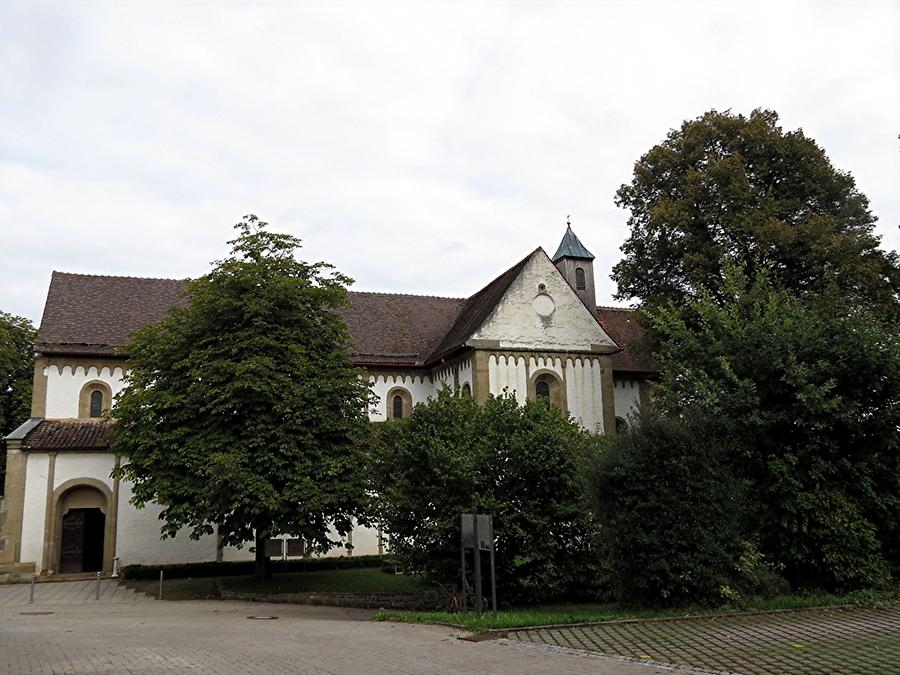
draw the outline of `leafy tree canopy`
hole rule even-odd
[[[799,295],[814,294],[833,285],[850,297],[878,303],[889,316],[899,316],[900,269],[897,253],[883,251],[873,230],[876,219],[851,176],[834,168],[823,150],[800,130],[784,132],[774,111],[756,110],[749,117],[714,110],[683,124],[636,162],[631,183],[619,187],[617,204],[630,210],[630,234],[622,248],[625,257],[612,269],[620,299],[638,298],[646,306],[698,298],[703,290],[722,303],[725,265],[733,265],[751,278],[760,270],[768,271],[772,282]]]
[[[651,606],[708,602],[714,604],[730,599],[729,592],[756,591],[758,585],[741,575],[742,560],[752,550],[745,538],[745,486],[736,478],[729,465],[730,454],[715,425],[708,420],[660,416],[654,409],[644,409],[627,432],[606,437],[604,451],[588,463],[589,489],[600,530],[600,552],[613,596],[626,602]]]
[[[112,449],[125,459],[118,475],[134,482],[132,503],[140,507],[152,501],[162,505],[163,536],[173,536],[183,527],[195,538],[218,531],[226,545],[239,545],[256,537],[258,574],[265,575],[264,538],[281,533],[304,537],[308,545],[323,551],[337,544],[328,528],[344,535],[364,505],[364,455],[358,438],[368,430],[369,389],[348,357],[349,335],[336,310],[347,303],[346,285],[352,281],[324,263],[304,263],[294,257],[300,242],[295,237],[271,232],[253,215],[234,226],[239,232],[229,257],[214,264],[212,271],[189,284],[185,307],[172,309],[163,321],[137,331],[126,349],[130,357],[126,389],[119,395],[111,413],[117,420]]]
[[[460,563],[460,513],[488,513],[494,516],[499,601],[548,599],[586,590],[596,579],[586,571],[595,562],[591,550],[594,532],[587,504],[582,467],[598,439],[571,423],[562,412],[539,400],[520,407],[512,396],[491,397],[481,406],[470,397],[456,396],[446,389],[434,399],[416,405],[412,416],[380,425],[374,435],[371,476],[376,517],[390,537],[392,551],[404,557],[411,566],[452,587],[459,587]]]
[[[33,377],[33,362],[35,329],[28,319],[0,312],[0,437],[9,433],[29,418],[30,413]],[[0,495],[4,486],[5,461],[0,461]]]
[[[654,398],[670,416],[700,415],[718,420],[717,428],[736,450],[728,460],[738,478],[751,486],[751,538],[767,558],[784,566],[784,574],[795,585],[843,588],[881,584],[900,565],[900,334],[876,319],[871,310],[847,299],[838,292],[827,293],[815,302],[798,300],[763,274],[752,280],[728,267],[718,299],[704,292],[686,308],[672,304],[647,313],[661,340],[657,356],[662,376]]]

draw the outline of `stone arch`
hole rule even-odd
[[[101,380],[91,380],[82,386],[79,396],[79,418],[91,418],[91,397],[95,392],[99,392],[101,396],[101,401],[100,408],[101,414],[109,410],[112,404],[112,392],[110,386],[105,382]]]
[[[528,396],[529,400],[537,400],[539,389],[546,387],[546,391],[552,404],[565,412],[568,412],[565,386],[558,373],[552,370],[544,368],[540,368],[532,373],[529,379],[528,388]]]
[[[112,572],[113,560],[115,553],[117,507],[112,489],[104,482],[95,478],[83,477],[67,480],[54,490],[51,497],[52,516],[49,520],[49,530],[46,534],[43,568],[51,573],[60,572],[64,518],[71,509],[99,509],[103,516],[102,535],[102,560],[97,571]]]
[[[388,392],[386,398],[386,415],[387,419],[395,419],[409,416],[412,411],[412,398],[410,393],[405,387],[393,387]],[[396,400],[398,396],[400,399],[400,403],[397,407]],[[400,412],[399,417],[395,412]]]

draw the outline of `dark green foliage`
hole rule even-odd
[[[639,416],[629,432],[606,438],[606,449],[590,464],[590,491],[601,530],[601,549],[614,596],[624,602],[650,606],[721,602],[739,583],[739,561],[743,552],[744,490],[729,468],[730,451],[715,437],[714,425],[659,416],[651,410]]]
[[[31,403],[33,376],[33,359],[35,330],[30,321],[24,318],[0,312],[0,439],[29,418]],[[5,454],[0,462],[0,495],[4,490]],[[2,441],[0,441],[0,451],[2,451]]]
[[[699,414],[715,420],[736,451],[730,461],[738,477],[752,486],[751,533],[767,559],[784,565],[784,573],[794,585],[841,589],[881,584],[900,562],[900,334],[865,308],[845,300],[838,292],[824,293],[819,300],[802,302],[760,275],[752,284],[741,273],[727,272],[720,299],[704,294],[685,308],[673,305],[647,313],[662,341],[658,357],[663,370],[656,400],[670,415]]]
[[[584,591],[594,578],[587,569],[592,562],[593,529],[587,509],[581,467],[597,441],[544,402],[531,402],[520,408],[511,396],[493,397],[480,406],[469,397],[455,396],[445,389],[436,399],[417,405],[411,417],[378,426],[372,449],[372,488],[377,497],[374,515],[389,534],[393,552],[405,559],[412,568],[427,572],[434,580],[456,588],[459,584],[460,546],[460,513],[469,512],[494,514],[499,597],[503,602],[541,600]]]
[[[620,299],[638,298],[647,306],[698,297],[702,289],[720,301],[726,264],[732,264],[752,278],[759,270],[768,270],[776,284],[797,294],[814,294],[834,284],[845,296],[883,306],[885,311],[897,317],[900,276],[897,253],[880,250],[873,228],[876,219],[851,176],[834,168],[823,150],[800,130],[783,132],[774,111],[756,110],[749,117],[712,111],[683,124],[636,162],[632,182],[619,188],[616,204],[630,209],[630,234],[622,249],[624,257],[613,269]]]
[[[346,304],[348,279],[323,263],[303,263],[293,257],[300,241],[291,236],[272,233],[253,215],[238,224],[231,255],[188,286],[186,307],[173,309],[162,322],[138,330],[127,348],[130,359],[127,386],[116,402],[111,415],[118,420],[112,449],[125,459],[119,475],[134,482],[132,502],[139,507],[151,501],[162,504],[162,535],[172,536],[185,527],[193,538],[218,531],[225,545],[236,545],[278,534],[300,536],[315,550],[324,551],[339,543],[329,533],[329,525],[343,535],[364,506],[364,446],[357,440],[368,432],[369,389],[348,358],[349,335],[336,310]],[[257,544],[258,569],[265,567],[262,547]]]
[[[164,572],[164,579],[189,578],[200,578],[249,575],[254,573],[254,561],[238,561],[236,562],[210,562],[156,565],[128,565],[122,568],[123,577],[130,580],[145,579],[158,579],[160,571]],[[272,562],[276,572],[293,572],[316,571],[371,567],[381,565],[385,558],[376,554],[366,556],[307,558]]]

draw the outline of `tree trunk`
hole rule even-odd
[[[254,579],[257,581],[265,581],[270,577],[269,560],[266,551],[266,542],[268,538],[268,533],[262,528],[256,528],[255,563],[255,568]]]

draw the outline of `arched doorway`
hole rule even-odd
[[[106,532],[107,497],[94,487],[80,486],[67,491],[60,501],[60,516],[59,573],[91,572],[103,570]]]

